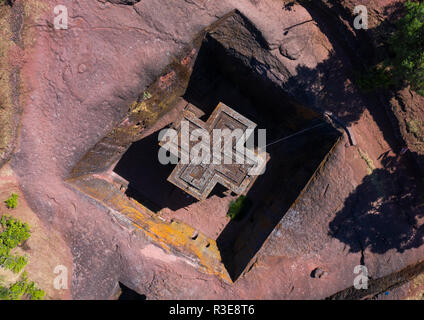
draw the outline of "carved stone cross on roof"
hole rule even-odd
[[[206,199],[217,183],[219,183],[235,193],[241,195],[247,193],[258,176],[250,174],[252,167],[265,166],[266,162],[263,158],[263,155],[259,155],[253,150],[245,148],[243,142],[244,154],[240,154],[239,149],[235,147],[242,137],[236,137],[235,141],[231,136],[231,146],[230,150],[223,148],[223,142],[225,139],[225,133],[221,140],[217,141],[213,141],[213,129],[220,129],[228,133],[233,132],[237,129],[245,135],[245,142],[249,137],[249,131],[251,135],[256,124],[222,103],[219,103],[206,123],[199,119],[205,113],[191,104],[187,103],[182,115],[174,122],[172,126],[178,133],[171,142],[174,146],[174,150],[178,150],[178,156],[180,159],[184,156],[189,157],[191,148],[200,141],[191,141],[187,138],[188,144],[181,143],[182,121],[185,120],[188,125],[188,130],[190,134],[197,129],[201,129],[209,134],[210,139],[208,147],[211,151],[210,153],[212,161],[198,163],[180,161],[170,175],[167,180],[197,199],[200,200]],[[212,150],[214,145],[218,145],[220,156],[218,160]],[[242,164],[236,161],[237,156],[242,156],[245,160]]]

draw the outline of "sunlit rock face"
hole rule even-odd
[[[278,1],[180,1],[144,0],[134,4],[129,1],[62,1],[71,11],[69,30],[54,30],[51,20],[55,1],[19,0],[25,11],[14,8],[13,37],[19,43],[4,56],[19,70],[20,103],[23,110],[16,151],[11,157],[11,164],[27,201],[42,222],[61,233],[74,258],[70,292],[74,298],[103,299],[116,295],[120,282],[150,299],[167,298],[270,298],[275,299],[324,298],[352,286],[355,266],[365,263],[373,280],[393,274],[422,260],[422,215],[405,194],[413,184],[391,152],[384,162],[379,155],[396,148],[390,127],[377,102],[368,100],[358,93],[349,76],[356,66],[337,31],[346,27],[335,19],[326,24],[320,11],[295,5],[287,7]],[[249,193],[257,201],[245,221],[230,221],[225,217],[231,195],[227,198],[219,189],[204,202],[191,201],[177,192],[166,194],[163,190],[169,171],[143,171],[157,154],[150,146],[158,147],[155,133],[172,122],[175,103],[181,97],[200,108],[208,116],[220,101],[269,131],[270,142],[319,124],[323,126],[271,148],[268,176],[259,177]],[[357,146],[352,146],[344,133],[341,123],[355,135]],[[212,32],[214,22],[226,17],[226,22]],[[340,121],[334,124],[324,113],[329,112]],[[236,8],[241,14],[225,16]],[[152,95],[151,99],[143,99],[145,91]],[[23,28],[19,21],[34,27]]]

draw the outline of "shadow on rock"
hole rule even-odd
[[[337,212],[335,219],[329,224],[330,230],[329,235],[348,245],[351,252],[359,252],[368,249],[372,252],[382,254],[393,248],[402,253],[406,250],[419,247],[423,244],[424,228],[424,217],[423,186],[417,182],[413,176],[404,174],[403,170],[410,154],[393,157],[382,154],[385,169],[376,169],[364,178],[362,182],[346,200],[343,209]]]

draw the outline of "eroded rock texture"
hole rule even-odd
[[[399,155],[400,145],[380,101],[359,93],[350,79],[354,67],[355,55],[341,43],[333,28],[322,20],[322,13],[314,7],[306,9],[298,4],[285,5],[282,1],[208,0],[178,1],[152,0],[134,1],[16,0],[14,6],[20,6],[28,13],[21,26],[23,30],[21,55],[19,82],[24,88],[19,146],[11,161],[29,205],[47,227],[60,231],[73,255],[72,297],[76,299],[101,299],[115,296],[118,281],[152,299],[237,298],[246,299],[319,299],[328,297],[353,285],[355,265],[366,264],[372,279],[382,278],[423,261],[422,231],[423,214],[414,197],[415,184],[409,159]],[[260,32],[260,38],[267,53],[259,65],[250,59],[251,67],[260,66],[261,74],[276,83],[288,94],[321,115],[330,114],[355,137],[356,145],[352,146],[346,136],[334,149],[296,202],[284,216],[263,246],[246,273],[233,284],[226,283],[211,275],[206,274],[181,257],[162,250],[141,233],[120,223],[105,206],[79,191],[65,180],[78,162],[127,115],[129,107],[195,37],[199,32],[235,8],[248,18]],[[59,3],[69,8],[69,30],[55,30],[52,25],[53,9]],[[251,53],[252,45],[243,48],[246,58]],[[323,271],[320,276],[310,276],[318,269]]]

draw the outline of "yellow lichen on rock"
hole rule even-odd
[[[221,255],[216,243],[216,241],[197,231],[189,225],[178,221],[168,222],[162,219],[155,213],[149,210],[133,199],[127,197],[117,188],[105,180],[88,175],[69,180],[67,180],[79,189],[112,209],[122,217],[126,217],[127,222],[143,232],[144,235],[156,245],[162,248],[167,252],[176,255],[185,259],[190,263],[196,264],[205,272],[209,274],[215,275],[226,282],[231,283],[231,279],[224,265],[221,260]]]

